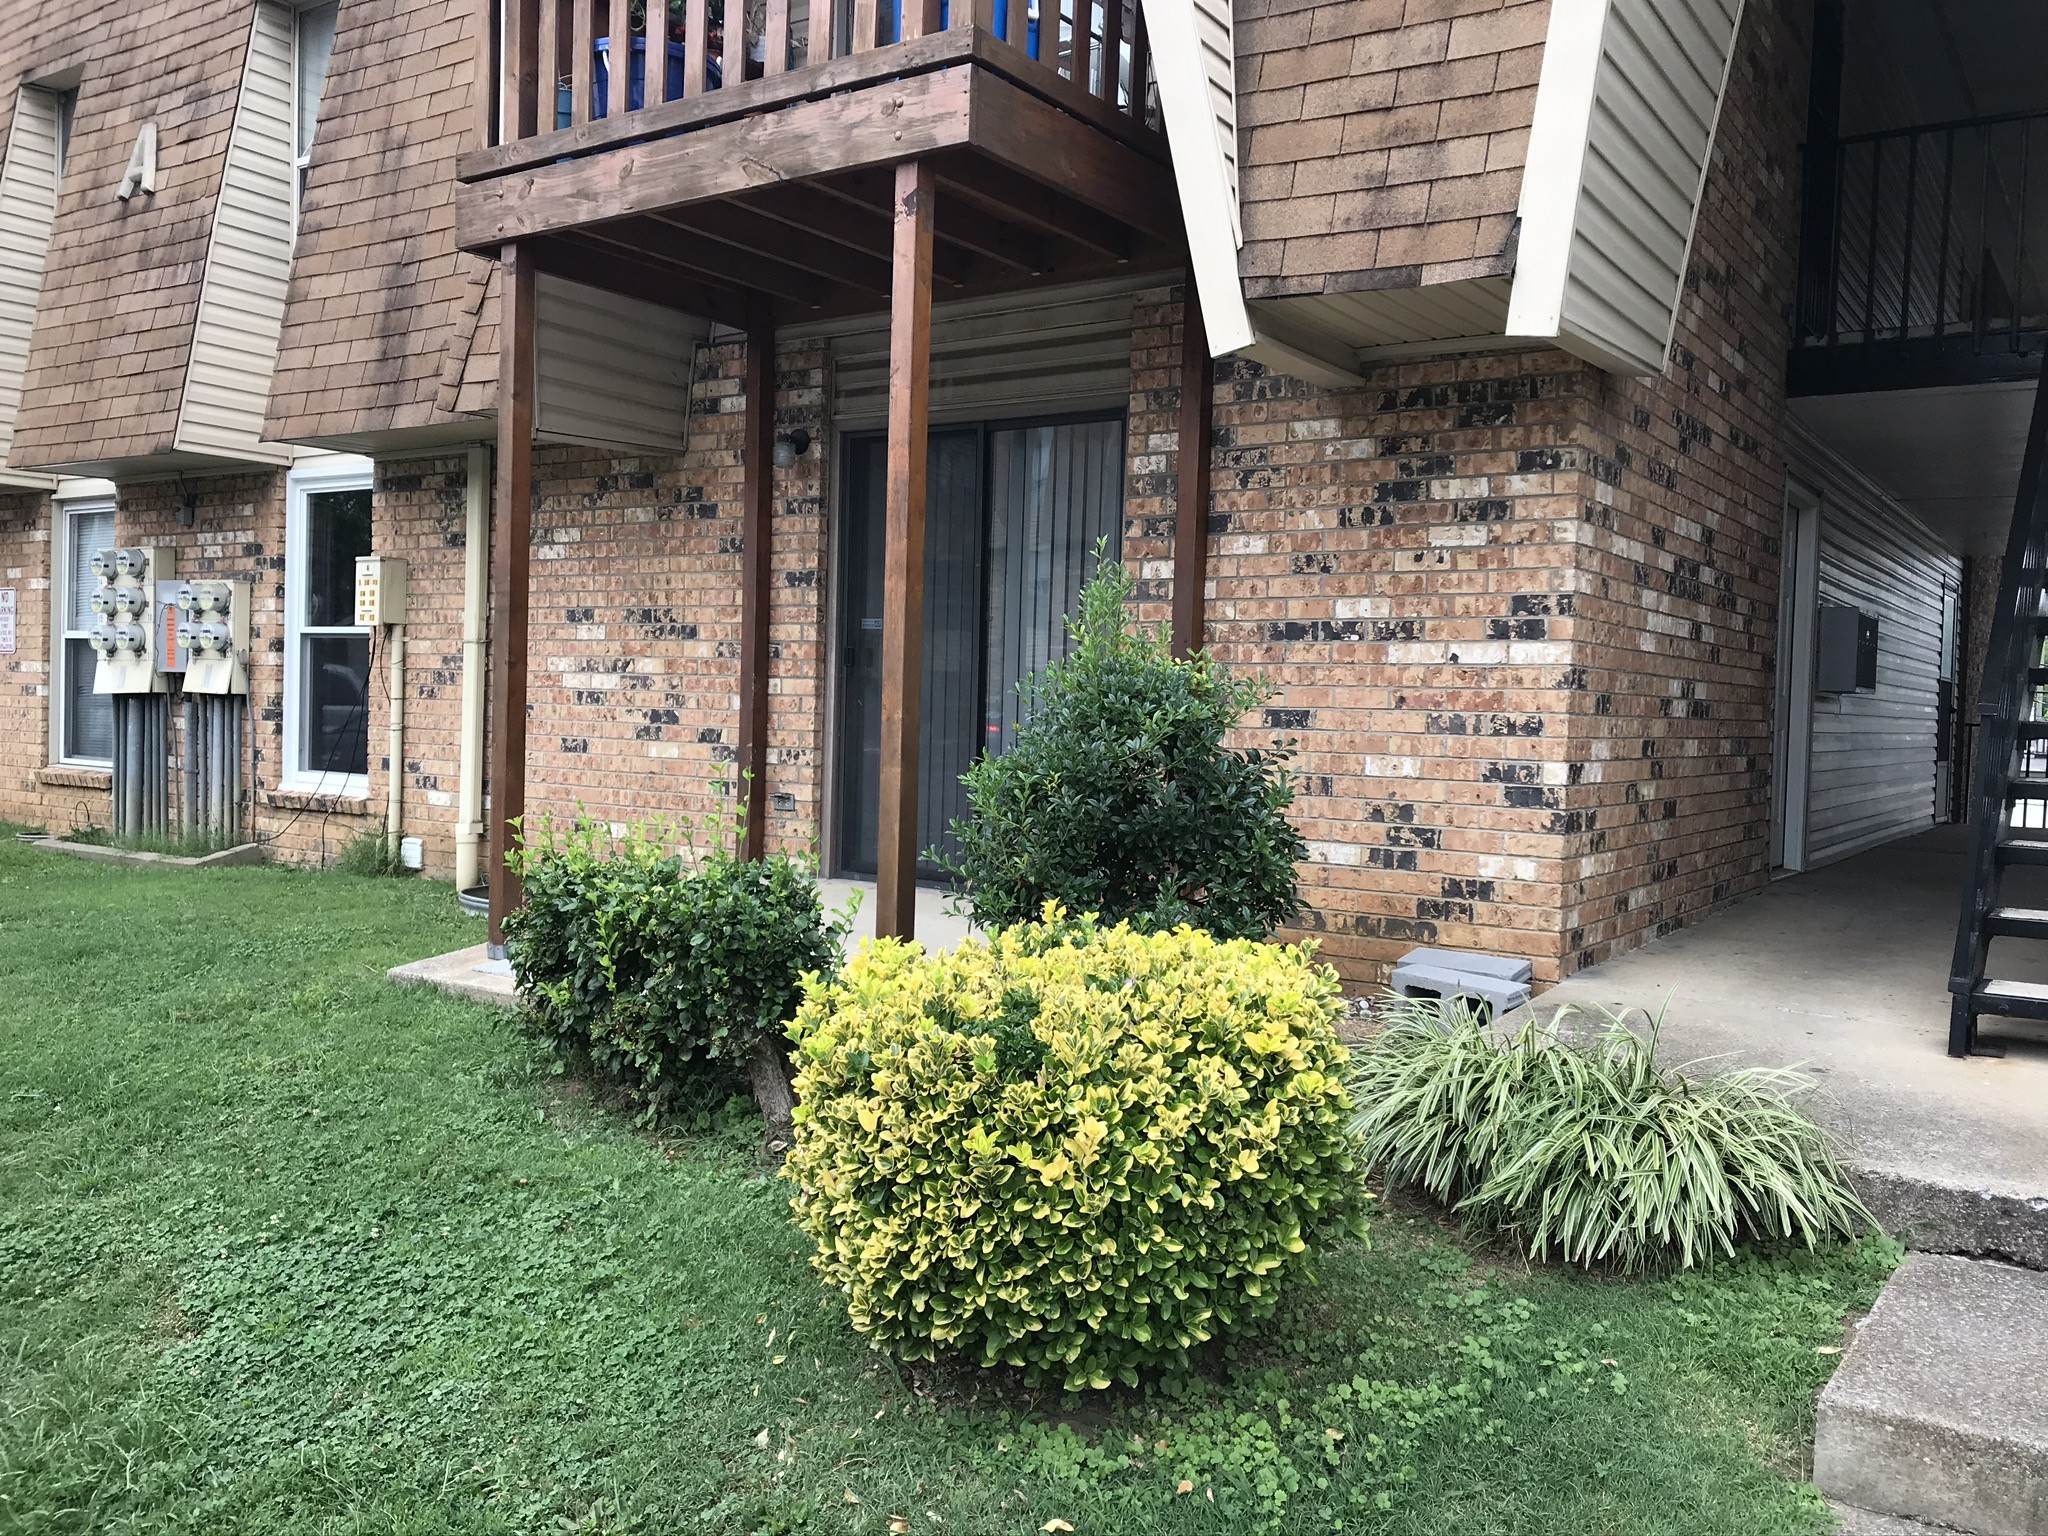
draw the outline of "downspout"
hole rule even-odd
[[[388,738],[388,756],[386,830],[387,859],[395,865],[399,861],[402,836],[402,789],[404,773],[404,723],[405,627],[402,622],[389,625]]]
[[[468,450],[466,489],[466,527],[457,815],[455,834],[455,873],[458,892],[469,890],[481,883],[481,850],[483,830],[483,779],[490,494],[489,450],[479,443]]]

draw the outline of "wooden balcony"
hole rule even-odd
[[[476,150],[458,163],[457,234],[463,248],[497,256],[501,266],[495,507],[504,521],[492,544],[492,942],[521,895],[506,858],[523,812],[537,272],[546,271],[735,326],[745,333],[738,749],[751,857],[760,853],[766,761],[773,371],[777,328],[813,319],[888,311],[891,340],[886,474],[877,932],[908,936],[914,924],[930,334],[933,302],[1182,264],[1187,250],[1170,157],[1152,105],[1150,57],[1135,0],[1012,1],[770,0],[729,33],[719,24],[742,0],[647,0],[636,36],[633,0],[504,0],[505,32],[494,34]],[[1184,317],[1175,625],[1183,650],[1200,631],[1211,366],[1198,306],[1191,298]]]
[[[540,269],[740,326],[779,325],[886,309],[890,303],[894,167],[914,160],[930,170],[934,191],[933,297],[937,301],[1181,264],[1186,247],[1165,137],[1157,125],[1142,16],[1132,0],[1046,0],[1042,18],[1022,0],[906,0],[899,19],[888,1],[772,0],[739,31],[722,31],[716,0],[647,0],[647,22],[635,29],[630,0],[510,0],[488,64],[481,149],[461,158],[456,223],[461,246],[488,255],[517,242]],[[629,89],[619,91],[610,38],[631,36]]]

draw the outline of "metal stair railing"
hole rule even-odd
[[[2042,597],[2048,578],[2048,476],[2044,476],[2044,459],[2048,459],[2048,369],[2043,370],[2036,392],[1983,677],[1977,759],[1968,830],[1969,858],[1950,987],[1953,999],[1948,1054],[1961,1058],[1977,1051],[1977,1015],[1992,1011],[1981,996],[2001,875],[2001,847],[2022,739],[2020,727],[2036,698],[2043,651]]]

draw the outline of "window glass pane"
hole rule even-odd
[[[371,490],[363,489],[317,492],[307,496],[306,590],[302,621],[309,626],[347,626],[353,624],[355,560],[371,553]]]
[[[113,748],[113,697],[93,693],[96,658],[89,640],[68,638],[64,643],[65,661],[64,756],[69,759],[111,760]]]
[[[338,6],[331,0],[326,4],[313,6],[298,12],[296,158],[303,158],[312,147],[320,97],[333,47]]]
[[[303,691],[301,770],[308,774],[356,774],[367,773],[369,636],[306,636],[302,641]]]
[[[88,630],[94,623],[90,602],[99,585],[91,566],[92,556],[101,549],[113,547],[115,542],[114,513],[110,510],[70,514],[67,518],[70,540],[66,563],[67,585],[66,599],[68,610],[66,628],[71,631]]]
[[[1106,541],[1108,559],[1119,559],[1122,515],[1124,422],[1116,420],[1001,429],[990,433],[990,529],[987,568],[989,622],[986,639],[985,742],[989,752],[1008,750],[1023,710],[1017,687],[1068,651],[1070,639],[1065,624],[1076,608],[1081,587],[1093,569],[1097,541]]]

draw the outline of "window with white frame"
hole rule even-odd
[[[286,564],[285,786],[329,794],[367,794],[372,629],[353,623],[355,559],[371,552],[372,472],[367,462],[294,473],[289,478]]]
[[[302,202],[307,179],[320,99],[334,43],[338,13],[338,0],[328,0],[298,10],[295,17],[294,56],[294,182],[297,201]]]
[[[106,766],[112,759],[113,703],[111,696],[94,694],[97,659],[91,640],[95,622],[90,603],[98,585],[91,566],[94,553],[115,546],[115,505],[107,500],[55,503],[56,539],[53,551],[52,612],[57,618],[53,656],[51,743],[53,759],[63,765]]]

